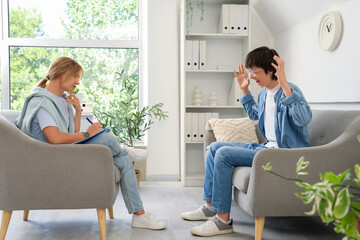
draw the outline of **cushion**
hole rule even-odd
[[[252,121],[247,116],[246,118],[226,119],[210,119],[207,124],[205,129],[212,129],[215,135],[216,141],[221,142],[237,142],[254,143],[258,143],[258,139],[256,133],[256,122]]]
[[[232,183],[238,190],[242,192],[247,193],[250,177],[251,171],[251,167],[236,167],[234,170],[232,178]]]

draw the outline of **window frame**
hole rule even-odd
[[[1,79],[1,110],[10,109],[10,47],[37,47],[82,48],[108,48],[119,49],[134,48],[138,49],[139,55],[138,63],[139,65],[139,109],[147,105],[147,79],[144,78],[147,76],[147,43],[146,45],[147,28],[146,21],[143,20],[147,18],[146,10],[147,8],[146,1],[138,0],[139,21],[138,24],[138,40],[87,40],[65,39],[41,39],[19,38],[9,38],[9,17],[8,0],[1,0],[1,10],[0,15],[2,21],[1,26],[1,39],[0,37],[1,45],[0,49]]]

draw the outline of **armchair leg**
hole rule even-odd
[[[359,218],[357,217],[355,217],[355,228],[358,232],[359,233],[360,233],[360,229]]]
[[[113,219],[114,217],[113,211],[113,207],[109,208],[108,207],[108,211],[110,219]]]
[[[255,220],[255,240],[260,240],[262,239],[263,231],[264,227],[265,217],[256,217]]]
[[[11,219],[12,211],[3,211],[2,218],[0,233],[0,240],[4,240],[6,235],[10,220]]]
[[[27,221],[28,220],[29,210],[24,210],[23,217],[23,221]]]
[[[102,208],[104,209],[97,209],[97,213],[99,225],[100,230],[101,240],[106,240],[106,209]]]

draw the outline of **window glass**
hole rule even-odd
[[[138,84],[138,71],[139,65],[138,49],[119,49],[97,48],[56,48],[34,47],[10,47],[10,99],[11,109],[21,109],[25,99],[37,82],[45,77],[48,68],[51,62],[56,58],[60,56],[66,56],[71,58],[78,62],[84,69],[84,76],[79,86],[80,91],[84,93],[84,102],[94,104],[102,110],[111,107],[113,101],[121,101],[123,96],[120,93],[122,79],[126,77],[130,78],[132,82]],[[122,73],[120,78],[119,73]]]
[[[138,0],[93,0],[89,1],[69,0],[38,0],[34,1],[28,0],[9,0],[9,37],[14,38],[60,39],[104,40],[138,40],[138,22],[139,18],[138,9]]]

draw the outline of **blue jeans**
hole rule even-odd
[[[135,173],[132,162],[128,156],[126,152],[117,141],[115,136],[108,132],[102,133],[86,142],[86,144],[100,144],[109,147],[112,153],[113,157],[114,164],[118,167],[121,173],[121,177],[120,184],[121,190],[125,204],[130,214],[144,209],[142,201],[140,197],[137,181]]]
[[[232,194],[232,176],[235,167],[240,166],[246,166],[251,167],[255,154],[262,149],[266,148],[266,146],[255,143],[225,142],[213,142],[208,150],[206,164],[204,186],[204,200],[211,203],[213,211],[221,213],[230,213]]]

